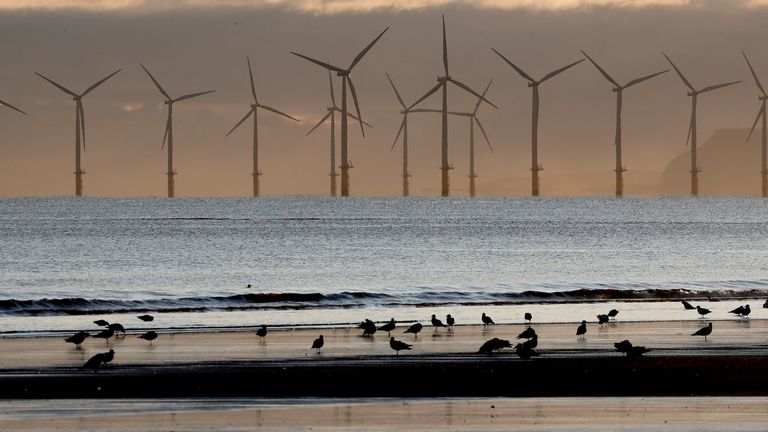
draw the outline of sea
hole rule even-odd
[[[36,335],[92,328],[94,319],[123,322],[128,328],[159,328],[192,331],[258,327],[348,326],[366,319],[429,322],[430,316],[452,314],[460,324],[478,324],[483,311],[499,322],[523,322],[523,312],[532,312],[537,322],[578,322],[615,307],[625,321],[693,319],[697,313],[683,310],[683,299],[713,309],[710,319],[734,319],[730,307],[751,302],[754,320],[768,317],[762,305],[768,297],[768,201],[757,198],[623,198],[571,197],[533,198],[338,198],[301,196],[257,199],[203,198],[24,198],[0,200],[0,335]],[[150,313],[156,320],[146,324],[135,316]]]

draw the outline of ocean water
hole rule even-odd
[[[690,198],[642,199],[585,198],[507,198],[477,199],[288,197],[251,199],[0,199],[0,333],[41,332],[81,328],[97,316],[139,324],[134,315],[149,312],[158,316],[155,325],[172,328],[226,327],[258,325],[335,325],[356,322],[369,315],[381,320],[393,316],[416,320],[450,311],[467,322],[486,309],[505,319],[520,319],[523,309],[535,308],[546,321],[578,321],[583,314],[620,304],[625,319],[678,319],[679,299],[696,299],[703,304],[724,303],[712,317],[726,319],[728,305],[768,297],[768,201],[760,199]]]

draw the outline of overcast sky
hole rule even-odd
[[[217,93],[177,104],[173,113],[177,196],[249,196],[251,185],[251,135],[249,123],[225,139],[224,134],[248,111],[250,100],[245,55],[252,57],[259,100],[302,119],[300,124],[260,112],[262,191],[266,195],[327,194],[329,130],[322,127],[309,137],[303,136],[324,114],[329,101],[326,71],[288,53],[294,50],[344,67],[381,29],[392,27],[353,72],[364,117],[374,125],[363,141],[357,128],[350,128],[352,195],[398,195],[401,189],[401,151],[389,152],[400,121],[399,107],[383,73],[389,72],[409,103],[433,86],[442,69],[440,15],[446,15],[451,75],[478,90],[491,78],[495,79],[488,96],[499,108],[481,107],[480,114],[496,153],[492,153],[476,136],[480,194],[527,194],[530,188],[530,88],[490,50],[494,47],[535,77],[582,58],[583,48],[621,82],[668,68],[661,51],[671,56],[696,87],[743,79],[742,84],[701,96],[699,103],[699,136],[702,143],[718,129],[750,128],[758,107],[757,90],[740,52],[745,49],[763,80],[768,84],[768,52],[765,47],[768,1],[595,0],[373,1],[333,0],[189,1],[0,0],[0,98],[30,113],[27,117],[0,106],[0,196],[72,195],[74,187],[74,101],[33,73],[41,72],[77,92],[120,67],[123,71],[84,99],[87,133],[85,193],[91,196],[164,196],[166,155],[161,149],[165,116],[162,97],[138,65],[143,62],[173,96],[214,88]],[[592,65],[585,62],[542,85],[539,141],[543,194],[610,194],[613,189],[614,92]],[[691,104],[679,77],[670,72],[624,92],[624,133],[627,194],[650,194],[669,161],[684,151]],[[438,115],[413,115],[409,122],[414,194],[439,194],[440,126]],[[457,194],[466,194],[468,167],[468,122],[451,118],[450,153],[452,183]],[[454,88],[448,96],[451,110],[470,110],[474,100]],[[439,107],[439,92],[424,104]]]

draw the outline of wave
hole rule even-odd
[[[445,305],[496,305],[538,303],[577,303],[619,301],[636,301],[717,300],[763,298],[768,297],[768,289],[736,289],[702,290],[675,288],[671,289],[650,288],[646,289],[582,288],[562,291],[544,291],[530,290],[519,292],[418,292],[394,295],[389,293],[345,292],[327,294],[317,293],[248,293],[225,296],[175,298],[161,298],[133,300],[70,298],[49,298],[26,300],[9,299],[0,301],[0,315],[29,316],[80,315],[111,313],[177,312],[196,312],[277,309],[348,308],[377,306],[386,307],[423,307]]]

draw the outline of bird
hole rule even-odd
[[[431,322],[433,326],[434,328],[435,326],[435,333],[441,327],[446,327],[446,326],[441,320],[437,319],[435,314],[434,313],[431,317]]]
[[[423,326],[421,323],[416,323],[412,325],[403,333],[413,333],[415,338],[417,338],[418,333],[422,330]]]
[[[483,311],[481,318],[482,322],[484,327],[487,327],[496,323],[492,320],[490,316],[487,316]]]
[[[651,351],[651,349],[643,346],[633,346],[625,353],[627,357],[639,357],[646,353]]]
[[[256,332],[257,336],[258,336],[263,340],[264,336],[265,338],[267,334],[267,329],[266,325],[262,325]]]
[[[707,340],[707,336],[708,336],[712,333],[713,327],[711,321],[707,326],[702,328],[698,330],[694,333],[691,335],[698,336],[704,336],[706,342]]]
[[[114,359],[115,351],[111,348],[108,352],[104,353],[103,352],[103,356],[102,361],[104,366],[106,366],[106,364],[110,362]]]
[[[702,317],[707,314],[711,313],[711,310],[704,308],[703,308],[700,306],[696,306],[696,309],[700,315]]]
[[[387,335],[390,336],[390,332],[394,330],[396,327],[396,323],[394,318],[391,318],[389,322],[386,323],[379,327],[380,332],[381,331],[385,331],[389,334]]]
[[[528,347],[521,343],[518,343],[515,347],[516,352],[519,357],[526,360],[534,356],[538,356],[540,354],[533,349]]]
[[[538,345],[538,335],[534,334],[531,338],[521,344],[526,348],[531,349],[535,349]]]
[[[532,327],[528,327],[516,337],[519,339],[527,339],[537,335],[535,331]]]
[[[614,343],[614,346],[618,352],[626,353],[631,349],[633,345],[630,341],[626,339],[622,341],[617,343]]]
[[[324,342],[323,335],[320,335],[319,337],[314,340],[311,348],[313,349],[317,349],[317,353],[319,354],[321,349],[324,345]]]
[[[154,331],[147,331],[147,332],[137,337],[144,340],[146,340],[150,343],[150,347],[152,345],[152,341],[156,339],[159,335]]]
[[[365,321],[361,322],[357,327],[363,330],[363,332],[362,336],[372,336],[377,330],[375,323],[369,319],[365,319]]]
[[[744,317],[747,317],[751,312],[750,306],[748,305],[744,305],[746,306],[740,306],[733,310],[728,312]]]
[[[104,358],[105,354],[103,353],[97,353],[88,360],[81,368],[92,369],[97,372],[104,362]]]
[[[98,319],[100,320],[96,320],[92,322],[98,326],[102,326],[105,327],[109,325],[109,322],[102,319]]]
[[[749,305],[745,305],[744,310],[744,312],[742,314],[743,317],[747,317],[751,312],[751,309]]]
[[[105,329],[107,330],[103,330],[97,334],[92,336],[92,337],[97,338],[104,338],[107,343],[108,343],[109,339],[114,336],[114,330],[110,329]]]
[[[768,308],[768,300],[765,300],[767,301],[763,304],[763,308]]]
[[[604,314],[597,314],[598,322],[601,325],[609,322],[610,319],[608,315]]]
[[[447,314],[446,318],[446,322],[448,326],[448,330],[451,331],[452,331],[455,323],[455,319],[450,315],[452,314]]]
[[[577,327],[576,335],[581,337],[583,339],[587,331],[586,321],[584,320],[583,320],[578,328]]]
[[[397,341],[394,337],[390,337],[390,347],[394,350],[396,351],[396,355],[399,355],[399,351],[402,350],[410,350],[412,346],[412,345],[401,341]]]
[[[123,325],[119,323],[112,323],[112,324],[107,325],[108,329],[115,331],[113,332],[122,332],[125,337],[125,329]]]
[[[75,344],[76,349],[81,349],[81,345],[88,336],[89,338],[90,334],[89,333],[84,331],[80,331],[71,336],[66,338],[65,341],[66,342]]]
[[[492,338],[484,343],[479,349],[477,353],[490,354],[494,351],[496,351],[506,347],[511,347],[510,341],[497,338]]]
[[[138,316],[137,317],[137,318],[145,322],[150,322],[154,320],[154,317],[150,315],[146,314]]]
[[[524,319],[529,325],[531,322],[532,318],[532,314],[528,312],[525,312],[524,315]]]
[[[619,311],[615,309],[611,309],[608,313],[607,315],[611,318],[615,318],[619,313]]]
[[[685,300],[683,300],[681,301],[684,307],[684,309],[689,310],[690,310],[697,309],[688,302]]]

